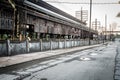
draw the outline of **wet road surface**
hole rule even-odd
[[[114,73],[115,61],[115,57],[117,52],[116,51],[116,45],[114,43],[110,43],[106,46],[107,45],[102,45],[99,47],[94,48],[82,51],[77,52],[73,54],[67,55],[61,55],[61,56],[50,60],[37,63],[38,64],[31,65],[27,67],[16,70],[11,71],[9,74],[1,74],[0,76],[0,80],[5,80],[7,77],[9,80],[17,79],[15,80],[19,79],[28,80],[41,80],[42,78],[46,78],[48,80],[114,80]],[[10,77],[12,78],[10,79],[9,76]]]

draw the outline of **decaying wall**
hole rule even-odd
[[[17,41],[11,41],[7,40],[7,41],[0,42],[0,56],[7,56],[21,54],[36,52],[49,50],[60,49],[69,48],[76,47],[80,46],[89,45],[88,40],[60,40],[54,41],[56,40],[44,41],[39,40],[41,41],[27,41],[29,40],[25,41],[21,41],[23,42]],[[102,41],[99,41],[99,42],[95,40],[91,40],[91,44],[95,44],[102,43]]]

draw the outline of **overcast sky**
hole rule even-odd
[[[105,24],[105,14],[107,14],[107,24],[108,22],[107,26],[109,26],[109,24],[117,23],[118,25],[116,26],[120,26],[120,16],[119,18],[115,16],[120,12],[120,4],[96,4],[98,5],[94,4],[93,4],[92,9],[92,20],[93,22],[96,18],[102,23],[100,24],[104,26]],[[69,13],[70,15],[75,16],[75,11],[81,10],[81,6],[83,9],[84,10],[88,10],[89,13],[89,4],[73,4],[59,3],[53,3],[49,2],[50,4],[64,11],[65,12]],[[82,3],[86,2],[84,3],[88,3],[91,1],[89,0],[43,0],[46,1],[52,1],[67,2],[75,2]],[[118,3],[120,0],[93,0],[93,3],[113,3]]]

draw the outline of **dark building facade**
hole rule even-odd
[[[1,0],[0,3],[0,37],[1,41],[3,39],[9,38],[13,40],[23,40],[27,38],[28,37],[32,39],[33,40],[41,39],[45,38],[50,39],[63,39],[68,38],[66,39],[83,38],[81,39],[89,38],[89,35],[92,40],[94,34],[97,35],[97,32],[93,30],[88,28],[84,22],[82,22],[74,17],[62,11],[47,3],[41,0]]]

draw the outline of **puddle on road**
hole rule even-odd
[[[91,60],[91,58],[85,57],[81,57],[80,60],[87,61]]]
[[[95,60],[95,58],[87,57],[80,57],[79,60],[82,61],[90,61]]]
[[[68,63],[74,61],[90,61],[97,60],[95,58],[87,57],[78,57],[71,59],[64,62],[64,63]]]
[[[98,53],[89,53],[88,55],[94,56],[98,55]]]

